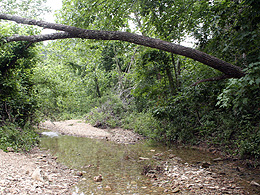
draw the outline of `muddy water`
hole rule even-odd
[[[257,188],[251,189],[249,182],[253,180],[260,183],[260,174],[249,170],[245,170],[243,167],[239,167],[232,162],[221,161],[217,162],[212,161],[218,157],[211,154],[192,149],[176,148],[169,148],[162,146],[153,146],[147,143],[141,143],[133,145],[122,145],[111,142],[80,137],[64,136],[60,136],[58,137],[43,137],[41,141],[41,147],[50,150],[53,155],[57,156],[59,161],[74,169],[81,171],[83,173],[82,180],[77,186],[75,190],[75,194],[153,194],[165,194],[164,189],[153,185],[149,179],[141,174],[144,166],[150,164],[155,165],[160,162],[152,157],[157,153],[162,153],[161,160],[165,160],[171,154],[175,155],[181,158],[183,163],[187,162],[199,166],[203,161],[210,162],[212,171],[220,173],[235,180],[248,190],[252,190],[252,194],[258,193]],[[96,182],[93,178],[101,174],[103,178],[102,182]]]

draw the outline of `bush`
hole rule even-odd
[[[88,122],[92,125],[103,128],[113,128],[121,126],[121,121],[122,117],[124,117],[126,110],[125,106],[117,95],[108,95],[103,97],[98,100],[99,107],[94,107],[96,108],[91,109],[91,112],[87,114],[86,118]]]
[[[0,149],[7,151],[7,148],[10,147],[14,149],[16,151],[20,151],[20,150],[24,151],[28,151],[30,150],[32,146],[37,145],[38,141],[38,136],[34,131],[34,130],[28,127],[25,127],[22,129],[19,127],[13,124],[10,124],[0,127]]]
[[[161,131],[160,130],[160,126],[158,121],[153,117],[151,113],[147,112],[137,113],[138,112],[133,112],[126,116],[122,121],[122,127],[128,129],[132,129],[137,133],[138,133],[147,137],[154,138],[157,136],[157,132]]]

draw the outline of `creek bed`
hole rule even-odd
[[[82,179],[76,187],[74,194],[162,194],[171,194],[173,188],[168,188],[172,185],[156,185],[157,178],[153,179],[144,175],[144,168],[149,166],[153,167],[160,166],[164,163],[171,157],[175,157],[180,165],[185,167],[188,164],[198,168],[198,170],[216,172],[223,175],[229,179],[234,180],[235,183],[240,186],[251,194],[259,194],[259,187],[249,185],[250,181],[260,182],[260,177],[259,173],[255,171],[247,170],[241,166],[240,168],[232,162],[224,161],[212,161],[218,157],[209,153],[193,149],[177,148],[169,148],[159,145],[155,146],[144,141],[133,145],[129,144],[119,144],[110,141],[70,136],[54,136],[50,137],[41,137],[41,148],[48,149],[55,156],[57,156],[57,160],[71,168],[79,171],[79,174]],[[93,178],[102,174],[103,181],[99,182],[95,181]],[[190,194],[188,189],[175,191],[180,194]],[[201,168],[204,162],[209,162],[210,166],[208,169]],[[168,183],[175,182],[169,180]]]

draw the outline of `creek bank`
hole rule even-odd
[[[2,195],[25,194],[29,195],[40,194],[48,194],[52,195],[57,194],[71,194],[74,185],[79,181],[79,177],[75,175],[75,171],[61,164],[56,162],[56,158],[52,156],[46,151],[42,151],[37,148],[33,148],[30,152],[26,153],[5,152],[0,149],[0,194]]]
[[[255,171],[260,171],[260,161],[256,159],[248,158],[240,158],[242,157],[237,154],[238,155],[231,155],[223,151],[220,147],[221,146],[215,146],[212,144],[210,145],[205,142],[201,142],[199,145],[195,146],[187,146],[190,148],[214,154],[215,155],[220,156],[217,161],[232,161],[236,166],[242,165],[248,169],[257,170]]]

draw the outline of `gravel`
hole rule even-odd
[[[74,189],[73,185],[76,184],[80,177],[75,176],[75,171],[68,168],[63,165],[56,162],[56,158],[49,155],[47,151],[40,151],[37,147],[28,153],[19,153],[9,152],[7,153],[1,150],[0,151],[0,195],[6,195],[17,194],[22,195],[47,194],[51,195],[58,194],[71,194]]]

